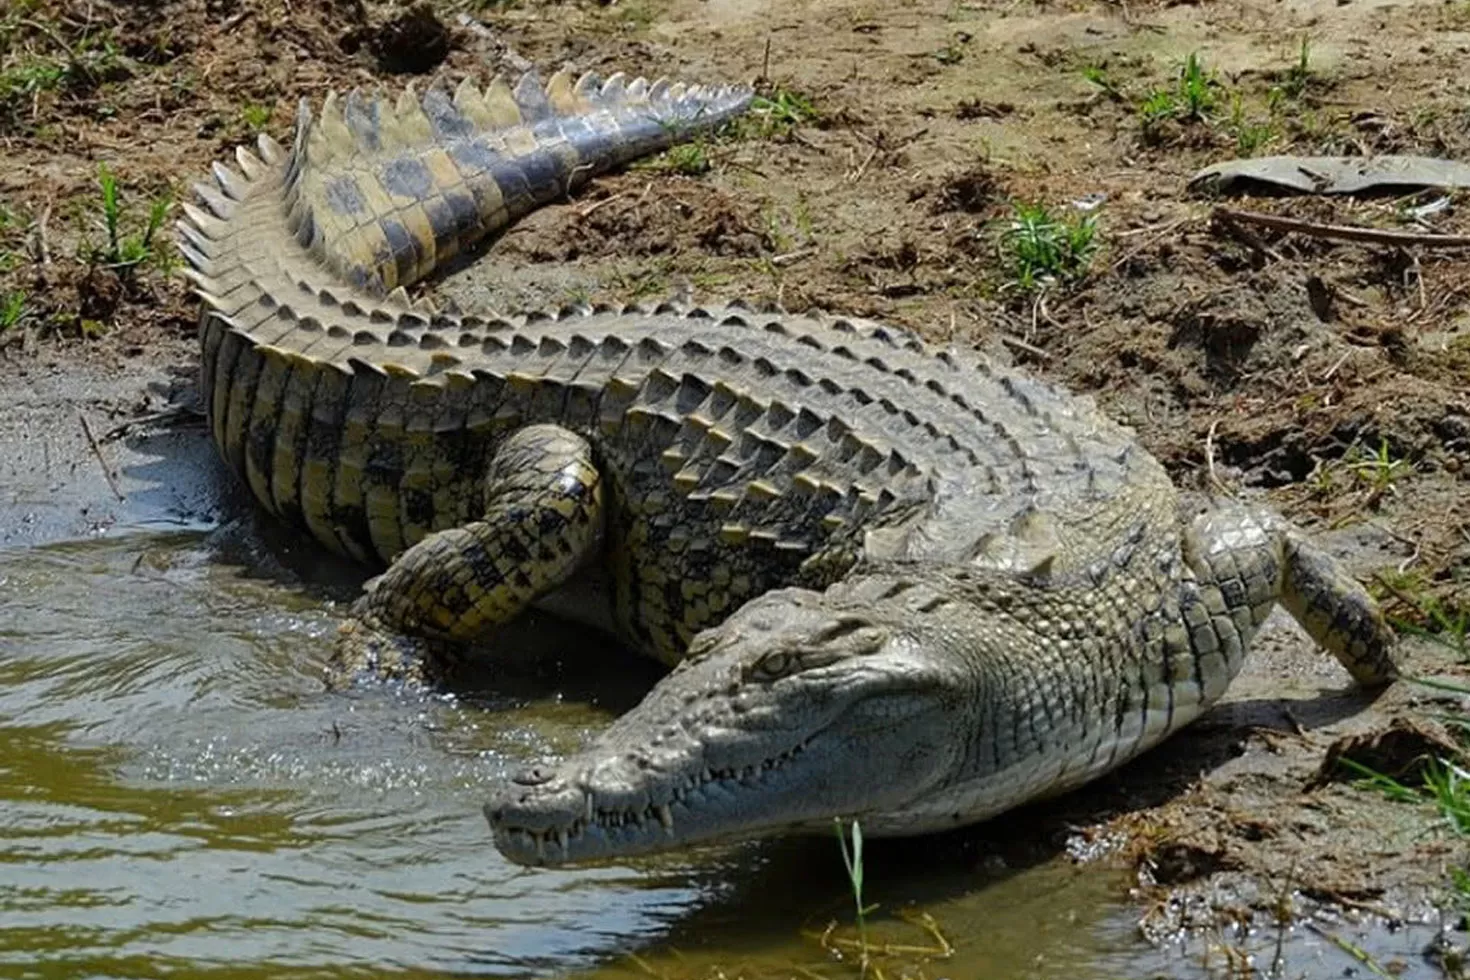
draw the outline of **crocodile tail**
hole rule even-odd
[[[289,147],[262,135],[254,149],[236,148],[236,168],[215,163],[211,181],[194,184],[196,202],[185,202],[176,242],[188,265],[184,272],[201,300],[202,383],[217,443],[235,468],[246,473],[244,445],[254,405],[304,389],[286,386],[283,379],[327,365],[345,371],[359,346],[419,339],[411,350],[436,358],[445,342],[428,300],[411,301],[404,288],[463,249],[597,174],[721,124],[744,110],[752,97],[748,88],[683,85],[559,73],[544,87],[527,75],[514,88],[499,80],[482,90],[468,81],[452,91],[438,84],[421,96],[409,89],[392,104],[379,94],[328,97],[317,119],[303,106]],[[396,356],[373,370],[396,372],[416,370]]]
[[[313,257],[349,284],[379,296],[424,277],[451,258],[539,206],[555,200],[593,176],[713,128],[744,111],[751,99],[750,89],[627,79],[620,73],[603,80],[591,72],[576,78],[563,70],[543,86],[534,74],[525,74],[513,87],[501,77],[482,89],[467,79],[455,88],[437,82],[420,95],[410,86],[392,103],[379,94],[355,90],[343,97],[329,94],[316,117],[303,100],[283,184],[290,230]]]

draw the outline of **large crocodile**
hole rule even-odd
[[[202,300],[203,385],[219,450],[264,506],[343,554],[388,565],[355,605],[338,641],[338,667],[410,677],[591,571],[609,580],[610,621],[627,644],[676,666],[640,704],[577,754],[506,780],[485,809],[498,847],[516,862],[552,863],[613,857],[723,838],[828,827],[835,816],[859,818],[870,835],[921,833],[963,824],[1083,783],[1135,756],[1198,716],[1225,692],[1264,617],[1278,601],[1366,687],[1393,680],[1392,635],[1366,591],[1280,517],[1230,502],[1190,513],[1158,462],[1090,403],[974,353],[932,350],[905,332],[868,321],[721,307],[583,307],[519,317],[446,315],[410,301],[403,287],[590,176],[728,119],[748,105],[748,90],[557,77],[405,95],[395,105],[358,93],[301,116],[289,151],[265,138],[189,207],[181,241]]]

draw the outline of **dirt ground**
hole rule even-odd
[[[206,168],[260,128],[284,137],[297,99],[357,85],[401,86],[414,78],[570,67],[709,80],[757,80],[779,110],[699,148],[598,182],[580,197],[536,214],[496,244],[491,266],[433,286],[461,303],[515,309],[578,298],[624,300],[687,292],[697,300],[734,295],[889,319],[937,340],[981,346],[1095,397],[1165,462],[1181,485],[1262,496],[1330,541],[1406,624],[1439,632],[1407,646],[1413,672],[1463,678],[1469,673],[1444,626],[1470,610],[1470,267],[1460,250],[1335,242],[1211,220],[1217,202],[1187,189],[1198,167],[1243,153],[1468,155],[1470,120],[1461,65],[1470,49],[1470,7],[1462,0],[1394,4],[1372,0],[1210,0],[1194,3],[997,0],[681,0],[442,2],[415,8],[363,0],[13,0],[0,21],[0,391],[21,392],[38,377],[149,364],[189,376],[194,315],[163,230],[147,235],[152,202],[179,199]],[[1302,665],[1271,639],[1231,703],[1141,768],[1056,810],[1051,824],[1083,861],[1103,854],[1136,862],[1146,923],[1160,935],[1196,921],[1273,921],[1283,898],[1392,918],[1420,913],[1465,854],[1433,826],[1434,813],[1314,775],[1345,737],[1380,734],[1387,750],[1358,755],[1380,768],[1403,763],[1445,739],[1430,716],[1454,702],[1428,689],[1401,684],[1377,703],[1317,692],[1343,686],[1331,662]],[[1069,222],[1095,216],[1097,250],[1081,275],[1037,292],[1021,289],[1003,243],[1017,202],[1043,205]],[[1372,199],[1256,198],[1232,205],[1313,220],[1442,233],[1470,233],[1464,197],[1423,194]],[[1178,76],[1191,52],[1212,76],[1192,114]],[[142,394],[103,400],[114,422],[162,405]],[[117,177],[116,233],[98,167]]]

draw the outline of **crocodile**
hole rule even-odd
[[[619,639],[671,667],[641,702],[577,752],[497,780],[484,807],[496,847],[511,861],[536,865],[605,860],[706,842],[830,829],[833,818],[857,819],[871,837],[951,829],[1078,786],[1122,765],[1202,714],[1224,694],[1267,614],[1279,603],[1367,689],[1396,678],[1394,637],[1368,592],[1305,534],[1272,511],[1228,499],[1192,502],[1129,431],[1092,402],[975,351],[933,348],[905,330],[864,319],[725,305],[583,305],[514,316],[439,311],[406,288],[485,245],[514,220],[608,170],[723,124],[748,108],[751,89],[560,74],[406,92],[396,100],[359,92],[301,109],[290,148],[263,137],[200,187],[181,224],[181,247],[201,301],[202,386],[218,451],[264,507],[333,550],[383,569],[353,605],[335,642],[333,675],[436,681],[513,616],[590,583]]]

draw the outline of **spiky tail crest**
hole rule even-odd
[[[197,273],[208,274],[208,258],[242,203],[259,193],[261,180],[276,185],[287,230],[332,277],[371,296],[385,296],[424,277],[456,255],[538,207],[559,198],[594,176],[712,129],[746,110],[753,93],[745,86],[711,87],[586,73],[577,79],[563,70],[543,85],[529,72],[513,86],[499,76],[482,89],[468,78],[452,89],[440,79],[420,95],[411,84],[392,102],[380,92],[329,93],[316,117],[304,99],[300,105],[290,151],[262,136],[255,154],[241,147],[235,155],[241,171],[214,164],[214,185],[195,185],[209,215],[191,208],[181,230],[186,256]]]

